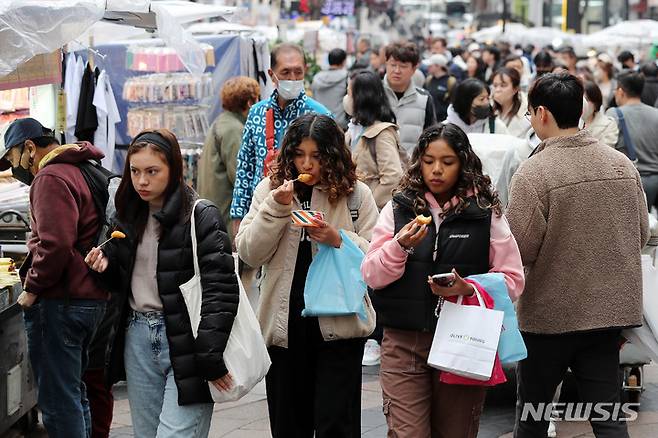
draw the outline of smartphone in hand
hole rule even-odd
[[[443,287],[452,287],[455,282],[455,277],[454,273],[445,273],[441,274],[438,274],[431,276],[432,282],[437,285]]]

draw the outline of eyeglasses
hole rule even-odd
[[[525,119],[526,118],[529,122],[532,115],[530,111],[526,111],[526,113],[524,115]]]
[[[400,64],[392,62],[386,62],[387,66],[392,70],[390,71],[394,71],[396,70],[400,72],[409,70],[413,69],[411,63],[406,63]]]

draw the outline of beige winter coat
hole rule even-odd
[[[384,122],[377,122],[364,131],[352,153],[353,160],[356,165],[358,178],[366,184],[372,191],[377,207],[381,210],[392,197],[392,190],[397,187],[403,174],[398,148],[399,140],[396,124]],[[376,154],[376,162],[370,151],[370,142],[374,142]],[[346,144],[350,147],[352,140],[350,134],[346,132]]]
[[[512,179],[508,209],[506,214],[527,270],[525,290],[518,302],[518,318],[521,331],[540,334],[558,334],[602,329],[638,326],[642,324],[642,291],[641,250],[649,238],[647,207],[639,173],[629,159],[621,153],[600,143],[585,130],[573,136],[549,138],[540,145],[536,154],[522,164]]]
[[[288,320],[290,296],[301,233],[301,229],[291,225],[291,210],[300,209],[298,200],[294,199],[292,205],[283,205],[274,200],[270,188],[270,179],[267,178],[260,182],[255,191],[250,209],[246,217],[242,220],[236,240],[239,256],[247,265],[254,267],[263,266],[263,276],[261,280],[258,316],[266,345],[288,348]],[[378,217],[378,211],[369,188],[360,181],[355,187],[356,199],[360,199],[359,215],[357,220],[353,222],[349,209],[346,196],[332,206],[324,189],[316,186],[313,190],[311,202],[311,210],[324,212],[326,221],[336,228],[344,230],[353,242],[357,244],[365,254],[368,250],[370,238]],[[364,298],[368,321],[361,321],[358,316],[322,317],[318,318],[323,337],[326,341],[363,337],[368,336],[375,328],[375,313],[367,293]],[[317,245],[313,243],[313,254],[317,253]]]
[[[604,114],[603,112],[599,111],[596,114],[590,125],[586,126],[585,128],[590,131],[591,135],[603,144],[614,148],[617,144],[619,133],[618,125],[616,120]]]

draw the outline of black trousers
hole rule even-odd
[[[548,420],[542,415],[542,421],[536,421],[530,414],[522,421],[522,413],[527,402],[536,407],[541,403],[550,404],[556,389],[570,367],[575,379],[581,403],[607,403],[598,409],[610,412],[615,411],[611,403],[619,403],[621,383],[619,375],[619,330],[557,335],[538,335],[523,333],[529,356],[517,365],[517,401],[516,420],[514,438],[541,438],[547,436]],[[596,438],[628,438],[626,422],[616,421],[613,416],[609,421],[590,421]],[[599,412],[592,407],[591,416],[601,418]]]
[[[289,348],[272,347],[268,349],[272,362],[271,367],[266,377],[267,398],[271,428],[273,438],[346,438],[357,438],[361,436],[361,394],[362,372],[361,368],[365,339],[356,339],[332,341],[324,341],[320,333],[317,318],[305,318],[301,321],[290,322]]]
[[[378,319],[376,322],[376,326],[373,332],[368,338],[377,341],[377,343],[381,345],[383,340],[383,328],[380,323]],[[373,289],[368,288],[368,292],[371,298],[374,293]]]

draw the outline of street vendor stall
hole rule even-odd
[[[13,262],[6,258],[0,258],[0,434],[4,433],[13,425],[18,422],[24,433],[31,431],[37,423],[37,415],[36,408],[37,398],[36,383],[33,378],[27,351],[27,340],[23,322],[22,312],[16,301],[22,290],[20,280],[16,272],[10,271],[14,269]]]
[[[121,98],[126,79],[146,74],[175,73],[170,71],[142,70],[142,64],[127,64],[129,43],[100,46],[93,43],[93,24],[104,18],[109,21],[151,30],[160,30],[160,40],[149,39],[141,45],[134,46],[137,51],[157,45],[163,49],[169,48],[176,59],[176,74],[175,89],[189,91],[171,98],[178,104],[180,99],[216,95],[215,89],[203,88],[213,80],[202,75],[210,65],[214,73],[215,57],[220,47],[239,47],[237,43],[231,45],[228,37],[216,45],[209,44],[212,55],[207,57],[208,50],[182,28],[181,23],[212,16],[223,16],[232,12],[230,8],[175,1],[164,1],[153,4],[148,0],[8,0],[0,2],[0,72],[0,90],[10,90],[0,97],[0,123],[6,124],[19,117],[33,117],[66,138],[67,128],[76,129],[75,117],[71,126],[67,124],[67,98],[63,87],[66,75],[66,61],[71,57],[78,58],[93,71],[95,67],[105,68],[107,88],[94,84],[106,97]],[[24,257],[29,236],[29,187],[12,179],[10,171],[0,173],[0,258],[0,282],[0,435],[16,424],[27,430],[36,424],[36,386],[31,372],[22,312],[16,301],[22,289],[18,274],[8,272],[13,265],[5,262],[10,256],[18,260]],[[116,50],[124,74],[120,76],[109,68],[109,52]],[[225,68],[231,74],[239,74],[239,58],[227,59]],[[115,133],[115,125],[108,120],[104,134]],[[114,91],[109,87],[117,77],[121,81]],[[133,96],[136,104],[144,104],[138,94]],[[114,140],[106,135],[106,143],[114,145]],[[142,37],[151,37],[142,30]],[[122,134],[127,134],[124,123]],[[150,86],[151,91],[158,87]]]

